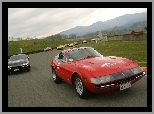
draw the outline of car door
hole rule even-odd
[[[67,82],[71,82],[71,76],[73,72],[72,64],[71,60],[70,62],[66,60],[68,59],[66,57],[64,54],[62,62],[59,64],[60,74],[62,76],[62,80],[63,79]]]
[[[62,77],[62,79],[63,79],[68,82],[70,81],[72,73],[71,63],[69,62],[61,62],[59,66],[59,68],[61,72],[60,73]]]
[[[57,57],[56,62],[54,62],[55,64],[56,74],[60,77],[62,77],[62,69],[60,67],[61,62],[62,64],[63,57],[63,53],[61,51]]]

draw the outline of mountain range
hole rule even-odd
[[[143,28],[147,26],[147,12],[142,12],[144,13],[127,14],[126,14],[122,16],[117,17],[113,19],[109,20],[102,22],[104,21],[96,21],[98,22],[91,24],[93,25],[85,26],[77,26],[73,28],[71,28],[65,31],[60,32],[59,34],[63,35],[67,35],[74,34],[77,36],[81,36],[91,33],[98,31],[110,31],[123,30],[125,29],[130,30],[145,29]]]

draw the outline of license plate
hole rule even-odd
[[[13,71],[18,71],[20,69],[16,69]]]
[[[120,91],[131,87],[131,83],[129,81],[128,83],[122,84],[120,86]]]

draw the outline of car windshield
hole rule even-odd
[[[10,61],[13,61],[21,59],[26,59],[26,56],[24,55],[15,55],[10,57]]]
[[[66,55],[67,59],[71,59],[76,60],[87,58],[99,56],[103,56],[102,55],[92,48],[80,48],[82,49],[72,50],[74,51],[69,51]]]

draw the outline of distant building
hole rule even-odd
[[[107,35],[104,36],[101,31],[99,31],[98,36],[99,36],[99,40],[106,41],[107,41]]]

